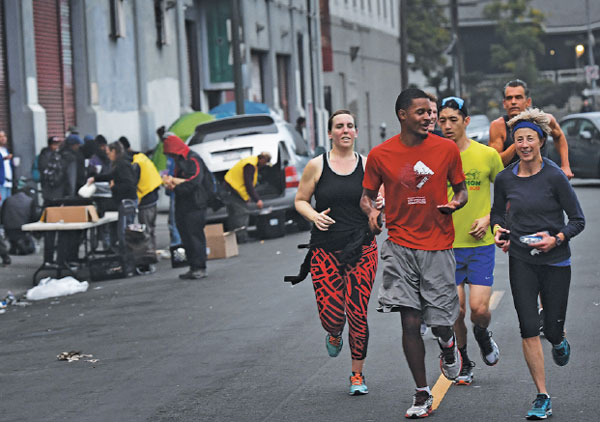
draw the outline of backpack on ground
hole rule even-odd
[[[61,154],[54,152],[49,155],[45,168],[41,172],[41,182],[45,185],[52,187],[58,186],[63,181],[64,173],[64,169]]]

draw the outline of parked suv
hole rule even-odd
[[[276,211],[286,211],[286,221],[293,220],[302,231],[311,227],[295,210],[294,201],[302,172],[312,155],[309,145],[297,131],[288,123],[272,115],[240,115],[208,122],[197,126],[195,132],[187,141],[188,146],[202,157],[208,167],[222,184],[225,173],[241,159],[266,151],[272,155],[271,166],[260,168],[256,190],[264,204],[263,210]],[[225,222],[227,215],[227,210],[223,207],[215,212],[209,209],[207,213],[207,223]],[[255,218],[261,212],[252,201],[249,206],[252,226],[256,222]]]

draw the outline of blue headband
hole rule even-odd
[[[514,133],[519,129],[524,128],[528,128],[533,130],[537,132],[540,138],[540,139],[544,139],[546,135],[545,134],[542,130],[541,127],[534,123],[527,121],[520,121],[514,126],[512,132],[514,138]]]

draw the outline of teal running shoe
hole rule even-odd
[[[328,353],[330,357],[337,357],[342,349],[343,343],[342,336],[333,336],[330,334],[326,334],[326,346]]]
[[[550,397],[546,394],[538,394],[536,398],[533,402],[532,409],[526,414],[526,419],[531,420],[543,420],[552,415],[552,406]]]
[[[368,389],[365,383],[365,379],[362,373],[354,373],[354,371],[350,377],[350,386],[349,395],[363,395],[368,394]]]
[[[557,345],[553,345],[552,350],[552,356],[555,363],[559,366],[565,366],[569,362],[570,356],[570,346],[566,338],[563,338],[563,341]]]

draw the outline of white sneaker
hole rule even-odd
[[[446,348],[440,345],[441,350],[440,359],[440,368],[443,374],[447,379],[452,380],[456,379],[460,373],[462,368],[462,357],[456,345],[456,341],[455,337],[452,338],[453,343],[452,346]],[[438,343],[439,345],[439,338]]]
[[[417,391],[413,397],[413,403],[411,407],[405,412],[405,417],[413,419],[422,418],[429,416],[433,411],[432,407],[433,403],[433,396],[425,391]]]

